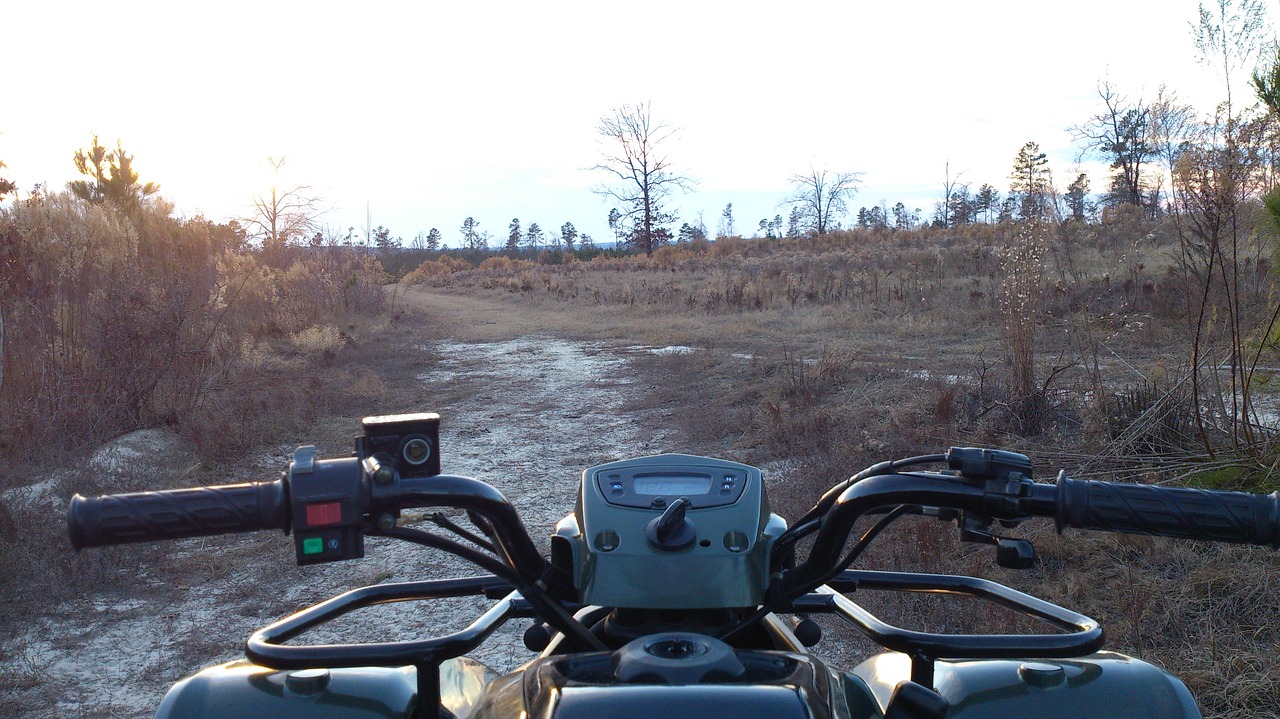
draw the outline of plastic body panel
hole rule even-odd
[[[755,719],[823,719],[848,716],[844,706],[844,692],[832,682],[832,675],[820,661],[804,655],[780,652],[739,652],[749,675],[740,679],[681,684],[640,681],[619,681],[613,674],[613,658],[608,652],[539,659],[526,666],[523,672],[505,676],[491,683],[471,719],[601,719],[710,719],[718,717],[739,717]],[[831,710],[833,700],[841,709]]]
[[[1119,716],[1128,719],[1200,719],[1201,715],[1191,695],[1180,680],[1148,663],[1113,652],[1102,652],[1074,659],[957,660],[936,662],[934,688],[953,705],[947,719],[989,719],[993,717],[1035,717],[1039,719],[1111,719]],[[865,692],[858,685],[864,685],[875,697],[875,716],[881,715],[897,683],[910,678],[910,659],[902,653],[884,653],[872,657],[855,668],[847,680],[851,696]],[[1024,669],[1024,665],[1042,668],[1061,667],[1061,673],[1047,672],[1036,678]]]
[[[175,684],[166,695],[156,714],[157,719],[207,719],[231,717],[235,719],[356,719],[376,717],[380,719],[410,719],[416,706],[416,671],[413,667],[383,668],[373,667],[303,671],[327,673],[327,678],[317,682],[291,682],[288,677],[293,671],[268,669],[242,660],[208,668]],[[441,700],[444,707],[459,717],[468,717],[485,686],[495,675],[480,663],[467,658],[458,658],[441,664]]]
[[[760,470],[749,465],[683,454],[665,454],[594,466],[583,473],[574,515],[562,520],[556,529],[556,538],[567,541],[572,549],[575,587],[579,590],[583,602],[602,606],[687,609],[756,606],[763,601],[772,541],[787,528],[784,520],[770,512]],[[605,497],[600,488],[610,474],[618,474],[625,479],[643,472],[686,472],[732,475],[738,483],[731,489],[735,502],[702,507],[695,496],[685,518],[695,527],[696,539],[686,550],[665,551],[656,547],[646,538],[646,525],[662,514],[664,506],[635,507]],[[655,499],[670,502],[683,494]],[[720,484],[713,484],[712,492],[720,492]]]

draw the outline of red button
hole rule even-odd
[[[340,502],[319,503],[306,505],[306,525],[311,527],[332,525],[341,523],[342,519]]]

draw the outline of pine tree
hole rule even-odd
[[[522,232],[520,222],[518,218],[513,218],[509,226],[509,234],[505,249],[510,252],[514,252],[518,251],[522,236]]]
[[[561,240],[566,250],[572,251],[578,235],[578,232],[571,222],[567,222],[560,228],[560,234]]]
[[[1086,220],[1088,209],[1089,178],[1086,173],[1082,173],[1067,187],[1066,200],[1067,206],[1071,214],[1071,219],[1082,223]]]
[[[473,217],[467,217],[461,226],[460,231],[463,236],[463,247],[469,249],[484,249],[484,240],[479,230],[479,224]]]
[[[531,252],[536,252],[544,240],[543,233],[540,227],[537,223],[531,223],[526,230],[526,238],[527,246]]]
[[[1042,219],[1048,211],[1049,177],[1048,162],[1046,154],[1040,151],[1037,142],[1026,142],[1015,159],[1011,178],[1010,195],[1018,198],[1020,202],[1021,219]]]

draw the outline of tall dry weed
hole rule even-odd
[[[245,338],[284,337],[328,317],[381,311],[385,276],[376,259],[341,250],[310,253],[299,250],[286,271],[263,265],[255,256],[230,252],[214,225],[199,218],[187,221],[174,219],[164,203],[151,203],[128,215],[60,193],[38,195],[0,210],[0,320],[7,334],[1,347],[5,372],[0,392],[0,453],[28,451],[57,439],[56,447],[90,443],[144,426],[175,424],[212,399],[213,388],[235,381]]]
[[[1010,368],[1009,381],[1013,414],[1023,433],[1033,434],[1039,432],[1045,418],[1046,398],[1036,379],[1035,342],[1044,282],[1045,255],[1051,233],[1047,224],[1030,220],[1019,227],[1010,244],[1000,249],[998,255],[1001,281],[999,298],[1004,334],[1010,353]]]

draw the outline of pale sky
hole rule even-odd
[[[1094,88],[1106,76],[1123,94],[1152,98],[1163,82],[1204,113],[1225,96],[1222,80],[1197,64],[1189,25],[1196,17],[1196,0],[1110,0],[978,2],[697,2],[322,2],[169,2],[27,2],[10,4],[0,15],[0,50],[7,70],[0,91],[0,173],[25,191],[38,182],[59,189],[76,174],[71,156],[97,133],[105,146],[121,139],[145,181],[155,181],[180,214],[220,220],[249,214],[252,196],[271,189],[267,156],[288,158],[280,185],[310,185],[333,207],[321,221],[336,227],[364,226],[366,214],[406,240],[435,226],[456,247],[462,220],[471,215],[501,244],[513,216],[549,231],[568,221],[601,241],[612,239],[605,220],[610,206],[590,190],[605,177],[585,169],[599,160],[598,120],[618,106],[650,101],[654,118],[680,129],[665,148],[677,169],[698,182],[693,193],[671,198],[681,220],[693,222],[699,211],[713,233],[726,203],[733,202],[737,232],[750,235],[761,219],[787,214],[788,177],[814,166],[865,173],[852,207],[902,201],[928,218],[941,192],[946,162],[975,188],[986,181],[1005,192],[1012,160],[1026,140],[1038,141],[1060,186],[1073,179],[1077,147],[1066,129],[1102,109]],[[1087,164],[1095,191],[1106,186],[1104,167]]]

